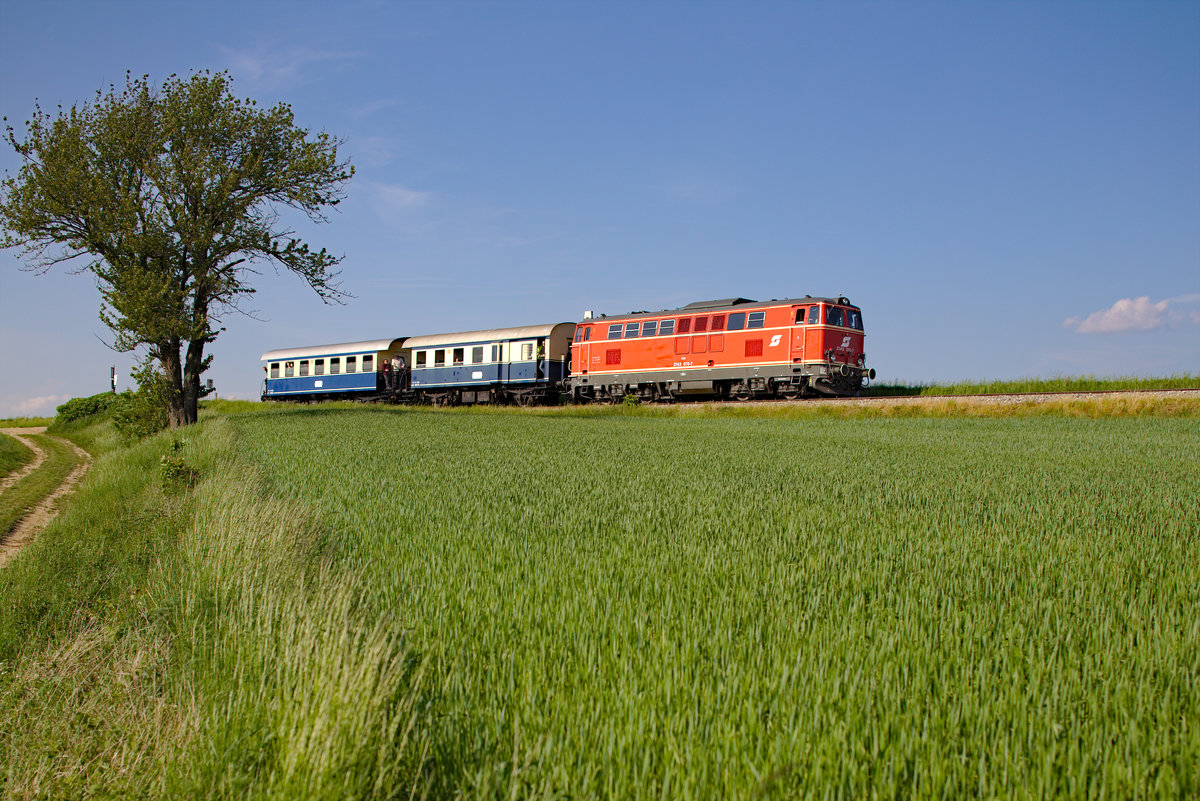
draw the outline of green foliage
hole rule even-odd
[[[193,487],[199,477],[198,470],[186,463],[181,452],[187,442],[179,439],[173,441],[170,452],[162,456],[160,460],[160,482],[163,490],[170,493]]]
[[[87,418],[106,412],[118,402],[118,396],[110,392],[105,392],[88,397],[74,398],[56,408],[55,427]]]
[[[869,396],[910,395],[924,395],[928,396],[1015,393],[1116,391],[1123,390],[1182,389],[1200,388],[1200,376],[1188,374],[1179,374],[1166,377],[1141,378],[1135,377],[1059,376],[1047,379],[1032,377],[1011,381],[969,382],[957,382],[948,384],[912,385],[873,385],[861,394]]]
[[[296,508],[319,505],[336,537],[330,545],[362,568],[376,606],[412,627],[412,645],[429,654],[437,692],[429,711],[436,796],[482,798],[1192,797],[1200,790],[1200,703],[1194,679],[1200,644],[1194,613],[1200,579],[1200,498],[1194,488],[1200,449],[1193,419],[834,419],[738,418],[711,414],[517,413],[285,409],[237,418],[236,425],[277,491]]]
[[[297,274],[326,301],[343,296],[336,280],[339,257],[312,249],[279,220],[281,207],[299,211],[315,222],[325,221],[324,208],[338,204],[354,169],[338,157],[338,140],[298,127],[287,103],[267,109],[232,95],[229,74],[205,72],[183,79],[173,76],[159,88],[128,75],[122,91],[112,86],[93,101],[50,115],[37,106],[21,137],[7,125],[7,140],[24,162],[19,172],[0,183],[0,245],[22,248],[30,269],[45,270],[59,263],[82,258],[98,281],[102,299],[101,317],[114,333],[114,347],[127,351],[146,344],[167,378],[171,425],[196,422],[201,374],[210,366],[204,348],[220,334],[220,319],[252,293],[253,262],[265,262]]]
[[[641,399],[636,393],[628,393],[623,396],[622,401],[623,406],[627,407],[638,406],[641,404]]]
[[[127,442],[140,439],[166,429],[169,425],[169,405],[170,383],[149,357],[130,373],[138,385],[138,391],[127,390],[119,396],[121,401],[113,409],[113,423],[119,435]]]

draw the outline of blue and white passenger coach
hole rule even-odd
[[[421,398],[441,404],[463,404],[512,401],[524,404],[555,398],[568,373],[571,343],[576,324],[572,322],[549,324],[412,337],[405,340],[404,347],[411,352],[411,389]]]
[[[372,396],[385,391],[380,371],[384,362],[399,354],[411,364],[404,338],[397,338],[275,350],[263,354],[261,358],[266,374],[262,399],[309,399],[358,398]]]

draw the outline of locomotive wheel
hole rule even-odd
[[[734,400],[741,401],[746,401],[750,399],[752,394],[748,386],[744,383],[740,383],[732,387],[731,396]]]
[[[790,400],[795,399],[800,396],[800,390],[798,386],[794,384],[786,383],[788,384],[780,384],[777,389],[779,397]]]

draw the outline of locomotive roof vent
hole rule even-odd
[[[583,315],[583,319],[592,319],[594,316],[594,310],[585,310]]]
[[[685,309],[700,309],[725,307],[748,303],[755,303],[754,299],[736,298],[721,299],[695,302],[682,307]]]

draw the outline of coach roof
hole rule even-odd
[[[483,343],[525,339],[543,338],[551,336],[554,329],[560,326],[575,326],[574,321],[557,323],[498,329],[492,329],[412,337],[405,341],[405,348],[426,348],[460,344]]]
[[[405,340],[401,339],[383,339],[295,348],[272,350],[263,354],[259,361],[270,361],[286,359],[296,359],[312,357],[333,356],[344,354],[370,353],[390,350]]]

